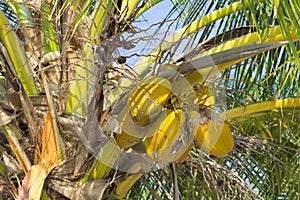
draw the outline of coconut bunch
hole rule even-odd
[[[172,77],[168,78],[157,76],[149,76],[138,82],[136,86],[132,88],[125,100],[123,106],[118,115],[117,120],[120,126],[120,131],[114,134],[114,139],[120,148],[126,150],[132,150],[141,153],[145,153],[153,160],[158,163],[163,164],[170,162],[182,162],[187,159],[192,148],[194,142],[199,146],[204,153],[219,157],[224,157],[233,149],[233,137],[230,129],[228,125],[221,117],[212,117],[214,103],[214,98],[211,94],[207,84],[198,84],[192,87],[188,84],[184,84],[178,87],[179,78]]]

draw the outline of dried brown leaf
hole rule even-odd
[[[42,148],[38,162],[38,164],[32,166],[30,170],[26,175],[23,183],[21,191],[23,192],[21,196],[20,192],[19,198],[23,200],[29,199],[32,200],[39,200],[40,198],[44,183],[49,173],[54,167],[58,165],[60,160],[59,157],[59,148],[57,143],[55,139],[55,134],[52,115],[50,114],[44,116],[44,126],[42,136]],[[27,193],[28,190],[28,195]]]
[[[0,107],[0,126],[6,125],[10,123],[13,119],[14,119],[19,115],[13,115],[6,112]]]

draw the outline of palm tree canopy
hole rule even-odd
[[[297,0],[232,1],[224,0],[207,1],[199,0],[184,1],[172,0],[168,1],[152,0],[80,1],[76,0],[50,1],[0,1],[0,183],[0,198],[31,199],[152,199],[296,199],[299,195],[299,123],[300,115],[299,70],[300,6]]]

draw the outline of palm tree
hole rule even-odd
[[[139,1],[19,1],[0,1],[0,93],[1,99],[0,116],[1,140],[0,181],[1,198],[10,199],[213,199],[297,199],[299,183],[299,74],[299,62],[298,51],[300,6],[297,0],[251,1],[172,1],[171,9],[158,24],[151,24],[145,27],[146,12],[155,12],[161,4],[159,0]]]

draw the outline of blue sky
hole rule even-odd
[[[151,8],[144,13],[143,16],[140,17],[140,19],[147,19],[146,25],[148,25],[148,26],[155,23],[161,22],[166,16],[172,8],[173,7],[172,3],[168,0],[164,0],[162,1]]]
[[[120,49],[120,54],[129,56],[135,53],[140,54],[145,54],[149,53],[152,49],[152,48],[156,47],[161,40],[162,40],[165,35],[165,31],[168,27],[166,26],[164,31],[164,27],[160,30],[158,34],[156,33],[158,26],[158,25],[155,26],[150,29],[149,28],[151,25],[160,23],[167,15],[173,7],[173,4],[168,0],[163,0],[163,1],[155,5],[149,9],[138,18],[134,24],[135,27],[140,28],[146,30],[142,32],[136,34],[130,39],[134,39],[145,37],[143,38],[148,38],[148,39],[144,41],[140,41],[137,43],[135,48],[128,50]],[[137,63],[140,58],[135,56],[133,57],[128,59],[126,63],[130,66],[132,67]],[[149,40],[151,37],[153,39]]]

